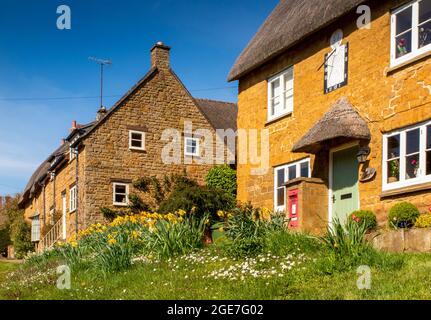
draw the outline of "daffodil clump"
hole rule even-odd
[[[121,270],[131,266],[136,256],[154,255],[159,258],[163,258],[186,253],[200,246],[206,229],[209,223],[208,217],[198,218],[194,216],[196,209],[193,208],[190,212],[179,210],[175,213],[163,214],[146,212],[136,215],[130,215],[120,216],[111,222],[106,224],[98,223],[92,225],[71,237],[67,243],[59,244],[56,249],[72,264],[93,263],[102,270],[108,272]]]

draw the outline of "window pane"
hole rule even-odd
[[[285,192],[284,188],[279,188],[281,189],[277,189],[277,206],[284,206],[285,204]]]
[[[280,79],[277,79],[271,83],[271,98],[274,98],[280,95]]]
[[[116,185],[115,189],[115,193],[124,194],[126,193],[126,186],[120,185]]]
[[[309,176],[309,163],[307,162],[303,163],[301,163],[300,171],[301,175],[301,177],[303,177],[308,178]]]
[[[138,133],[132,133],[132,140],[142,140],[142,134]]]
[[[419,171],[420,160],[419,159],[419,154],[411,156],[407,157],[406,158],[406,179],[412,179],[418,177]]]
[[[287,110],[293,110],[293,95],[286,95],[285,100],[285,104],[284,109]]]
[[[428,151],[426,155],[426,175],[431,175],[431,151]]]
[[[406,137],[406,144],[407,142],[406,148],[406,152],[408,155],[419,152],[420,138],[420,129],[415,129],[417,130],[414,130],[407,132]]]
[[[289,71],[290,72],[286,73],[284,77],[285,81],[285,91],[289,91],[293,90],[293,72]]]
[[[389,159],[398,158],[400,155],[400,135],[396,135],[388,138],[388,153],[387,158]]]
[[[297,177],[296,172],[296,168],[297,168],[295,164],[294,166],[292,166],[288,168],[288,172],[289,180],[296,179]]]
[[[388,183],[391,183],[396,182],[400,180],[400,175],[399,164],[400,164],[399,160],[388,161]]]
[[[410,7],[396,15],[396,35],[400,35],[399,34],[412,28],[412,7]]]
[[[396,48],[396,58],[399,58],[411,52],[412,44],[412,32],[410,31],[406,33],[397,37],[396,38],[395,44]]]
[[[138,140],[132,140],[131,143],[132,147],[138,148],[142,148],[142,141]]]
[[[115,197],[115,202],[118,203],[126,203],[126,195],[116,194]]]
[[[431,19],[431,0],[422,0],[419,4],[419,23],[421,23]]]
[[[428,126],[427,129],[427,149],[431,149],[431,126]]]
[[[419,48],[421,48],[431,43],[431,21],[428,22],[418,27],[419,28],[418,33],[418,38]]]
[[[277,187],[281,187],[286,181],[285,180],[285,170],[283,169],[281,169],[277,171]]]

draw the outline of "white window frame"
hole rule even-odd
[[[125,207],[129,205],[129,184],[125,183],[119,183],[115,182],[117,183],[113,183],[113,205],[116,206],[121,206]],[[126,203],[124,203],[116,202],[116,194],[117,196],[116,188],[117,186],[121,186],[125,187],[125,189]]]
[[[195,157],[199,157],[200,155],[200,140],[199,138],[191,137],[185,137],[184,142],[184,152],[185,156]],[[193,141],[196,142],[196,148],[195,153],[191,153],[187,151],[188,143],[189,141]]]
[[[427,153],[430,149],[426,149],[427,143],[427,127],[431,125],[431,121],[425,122],[411,126],[383,135],[383,144],[382,183],[382,187],[383,191],[388,191],[430,182],[431,182],[431,175],[426,175],[426,157]],[[419,157],[419,166],[418,177],[410,179],[406,179],[406,157],[408,156],[406,153],[406,133],[420,128]],[[399,176],[399,181],[391,183],[388,183],[388,161],[391,161],[388,158],[388,138],[392,137],[400,134],[400,153]]]
[[[285,178],[285,183],[293,179],[289,179],[289,168],[296,166],[296,178],[301,178],[301,165],[308,162],[308,177],[306,178],[311,178],[311,160],[309,157],[307,158],[280,166],[274,168],[274,211],[282,212],[286,211],[287,203],[286,186],[278,187],[278,173],[280,170],[284,170]],[[281,206],[278,205],[278,190],[283,188],[284,192],[284,204]]]
[[[31,230],[31,242],[39,242],[40,240],[41,234],[41,230],[40,219],[39,215],[34,215],[36,216],[32,217]]]
[[[70,154],[69,161],[71,161],[75,159],[76,157],[75,148],[70,147],[69,150]]]
[[[73,186],[69,191],[69,213],[72,213],[76,211],[77,207],[77,186]]]
[[[268,121],[270,121],[292,114],[294,110],[294,67],[290,66],[289,68],[278,74],[268,79]],[[280,107],[281,112],[277,113],[275,110],[273,115],[272,113],[272,101],[276,98],[272,96],[272,84],[279,79],[280,82]],[[290,107],[286,105],[286,95],[288,92],[285,87],[285,77],[290,73],[292,77],[292,103]]]
[[[418,38],[419,34],[418,30],[419,24],[419,3],[424,0],[415,0],[400,7],[393,11],[391,15],[391,67],[395,67],[431,50],[431,43],[419,49],[419,43]],[[412,28],[411,32],[412,36],[411,52],[401,57],[396,58],[396,29],[397,15],[412,6]],[[421,23],[423,24],[431,21],[431,19]]]
[[[129,149],[132,150],[144,151],[146,150],[145,143],[146,137],[145,132],[132,130],[129,130]],[[139,134],[143,137],[142,138],[140,141],[141,143],[141,147],[136,147],[132,145],[133,140],[134,141],[138,141],[140,140],[133,139],[133,134]]]

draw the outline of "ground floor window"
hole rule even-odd
[[[410,186],[426,182],[431,182],[431,122],[427,122],[403,129],[384,135],[383,156],[383,189],[388,190]]]
[[[72,212],[76,211],[77,207],[77,188],[78,187],[74,186],[70,189],[70,195],[69,199],[70,201],[69,206],[70,212]]]
[[[36,216],[32,218],[31,231],[31,241],[34,242],[39,242],[40,240],[40,221],[39,216]]]
[[[311,177],[310,163],[310,159],[309,158],[274,168],[274,207],[276,211],[286,211],[286,188],[284,184],[289,181],[297,178],[302,177],[308,178]]]
[[[129,188],[128,184],[120,183],[114,183],[113,186],[113,204],[117,206],[127,206],[129,203]]]

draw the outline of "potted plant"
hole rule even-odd
[[[389,163],[389,176],[388,181],[389,183],[393,183],[399,181],[399,160],[394,160]]]

